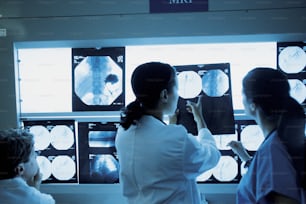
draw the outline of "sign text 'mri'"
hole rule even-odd
[[[208,11],[208,0],[150,0],[150,13],[164,13],[183,12],[195,12]]]

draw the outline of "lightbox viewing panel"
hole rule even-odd
[[[306,81],[306,42],[284,42],[282,43],[277,43],[277,68],[283,72],[288,78],[291,90],[290,92],[291,96],[297,100],[305,109],[306,107],[306,89],[305,85]]]
[[[30,132],[34,135],[34,143],[35,151],[39,152],[37,159],[43,177],[42,179],[43,183],[78,183],[77,167],[78,163],[77,158],[76,142],[75,129],[74,121],[54,120],[44,121],[23,121],[25,129]]]
[[[209,64],[187,65],[175,66],[177,71],[179,91],[179,95],[178,108],[179,108],[178,123],[184,125],[190,133],[197,134],[196,124],[191,113],[186,110],[186,102],[189,100],[195,102],[197,102],[199,96],[202,96],[202,108],[204,117],[208,127],[213,134],[230,134],[235,132],[234,115],[232,101],[231,83],[230,64],[228,63],[219,63],[217,64]]]
[[[250,155],[254,155],[257,150],[264,139],[264,136],[259,126],[252,120],[235,120],[235,133],[231,134],[217,135],[213,135],[217,146],[221,153],[221,157],[217,166],[204,173],[197,178],[197,183],[238,183],[247,170],[244,166],[245,163],[240,160],[238,156],[234,154],[232,150],[227,145],[231,140],[241,141],[244,146],[245,146],[247,151]]]
[[[243,110],[243,105],[241,99],[241,81],[244,75],[251,69],[258,66],[276,67],[276,42],[242,42],[238,43],[209,43],[149,45],[141,45],[121,47],[113,47],[97,49],[95,48],[77,48],[69,47],[61,48],[57,47],[47,48],[31,48],[30,42],[27,48],[17,48],[18,65],[17,69],[19,74],[17,81],[20,88],[20,98],[16,102],[20,107],[21,115],[44,114],[48,117],[48,114],[58,113],[69,114],[75,112],[118,110],[125,105],[134,100],[134,95],[131,86],[130,78],[134,69],[140,64],[151,61],[159,61],[168,63],[174,66],[186,65],[211,64],[228,62],[231,66],[231,83],[233,106],[235,110]],[[118,74],[122,68],[123,80],[122,95],[117,97],[120,78]],[[76,78],[72,79],[75,69],[77,74]],[[104,66],[106,62],[110,62],[110,66]],[[92,73],[100,73],[95,75]],[[107,98],[110,100],[103,100]]]
[[[125,63],[125,47],[116,47],[114,48],[103,48],[99,49],[95,48],[72,48],[72,67],[73,65],[72,76],[72,110],[75,111],[118,111],[125,105],[124,101],[125,85],[124,87]]]
[[[79,152],[80,166],[79,164],[80,172],[80,183],[119,183],[119,164],[116,156],[115,139],[117,128],[117,123],[112,123],[102,124],[98,122],[93,123],[91,122],[82,122],[78,124],[79,136]]]

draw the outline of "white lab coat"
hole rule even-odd
[[[201,173],[214,167],[218,162],[221,155],[209,130],[205,128],[201,129],[198,137],[188,134],[186,129],[181,125],[167,125],[153,116],[145,115],[138,121],[137,125],[132,125],[127,131],[119,127],[116,138],[116,145],[120,168],[120,181],[123,190],[123,194],[127,199],[129,204],[200,204],[200,195],[197,188],[196,179]]]
[[[51,195],[42,193],[35,188],[28,185],[27,184],[21,177],[14,177],[16,178],[0,180],[0,204],[55,204],[55,200],[53,199]]]

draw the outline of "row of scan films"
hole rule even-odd
[[[116,132],[118,123],[116,122],[105,123],[93,122],[78,122],[71,120],[50,120],[46,121],[24,121],[24,128],[34,134],[35,146],[35,150],[39,153],[37,160],[43,175],[43,183],[119,183],[119,164],[116,156],[115,141]],[[237,183],[246,171],[238,157],[231,151],[227,144],[230,140],[238,140],[242,142],[251,155],[255,153],[264,138],[261,129],[251,120],[237,120],[235,123],[235,133],[231,134],[217,135],[213,135],[217,145],[221,152],[222,156],[217,166],[201,175],[196,179],[199,183],[203,182],[210,183]]]
[[[35,135],[35,149],[41,153],[37,158],[43,174],[43,182],[48,183],[119,183],[118,173],[119,165],[114,144],[117,126],[117,122],[110,122],[105,124],[94,122],[77,122],[73,120],[43,120],[39,121],[24,121],[24,127]],[[237,183],[246,171],[242,163],[226,144],[232,140],[241,141],[251,155],[255,153],[264,138],[260,129],[252,120],[234,120],[231,99],[230,66],[227,62],[222,64],[201,66],[193,65],[177,67],[180,84],[184,84],[185,89],[180,90],[179,107],[183,104],[182,100],[195,98],[203,92],[207,96],[205,104],[211,104],[221,110],[222,114],[218,117],[213,114],[212,120],[207,122],[212,132],[222,155],[217,166],[196,178],[198,182],[215,183]],[[108,110],[116,110],[122,106],[122,93],[125,87],[117,84],[123,84],[123,70],[117,64],[124,61],[118,58],[116,63],[109,63],[113,60],[108,57],[86,56],[82,55],[83,50],[74,50],[74,88],[75,92],[74,109],[79,111],[88,110],[94,111],[100,104]],[[306,42],[301,42],[277,43],[277,68],[288,76],[292,96],[305,108],[306,95],[305,81],[306,55]],[[179,118],[181,124],[185,125],[189,132],[194,133],[195,129],[194,124],[190,124],[188,117],[184,115]],[[81,87],[89,87],[82,84],[89,80],[93,86],[104,87],[103,92],[90,92]],[[108,64],[109,69],[99,71],[100,63]],[[112,50],[114,56],[118,56],[122,50]],[[84,75],[90,64],[90,77]],[[101,80],[105,82],[104,86],[100,85]],[[108,71],[101,76],[101,71]],[[195,87],[201,87],[198,91]],[[214,106],[208,109],[213,110]]]

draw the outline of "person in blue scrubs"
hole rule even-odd
[[[196,103],[188,102],[187,106],[193,116],[198,128],[198,136],[190,135],[184,126],[181,125],[171,124],[176,122],[175,113],[177,109],[178,97],[178,82],[175,69],[168,64],[157,62],[150,62],[138,66],[134,71],[131,78],[132,88],[136,97],[135,101],[131,102],[122,112],[120,126],[118,129],[115,142],[120,166],[120,183],[122,186],[123,195],[126,197],[129,204],[201,204],[201,198],[200,193],[197,187],[196,178],[204,172],[216,166],[219,160],[221,155],[211,134],[206,125],[202,112],[201,99]],[[170,124],[166,124],[163,120],[170,115]]]
[[[253,157],[251,157],[240,142],[232,141],[228,144],[237,155],[249,166],[247,172],[242,178],[238,186],[237,195],[237,204],[256,204],[277,204],[281,203],[288,204],[298,204],[305,203],[305,182],[304,178],[305,130],[305,116],[303,108],[295,99],[290,96],[290,87],[287,79],[285,75],[276,69],[259,67],[252,70],[244,77],[242,91],[243,102],[246,114],[256,121],[263,131],[265,138]]]

